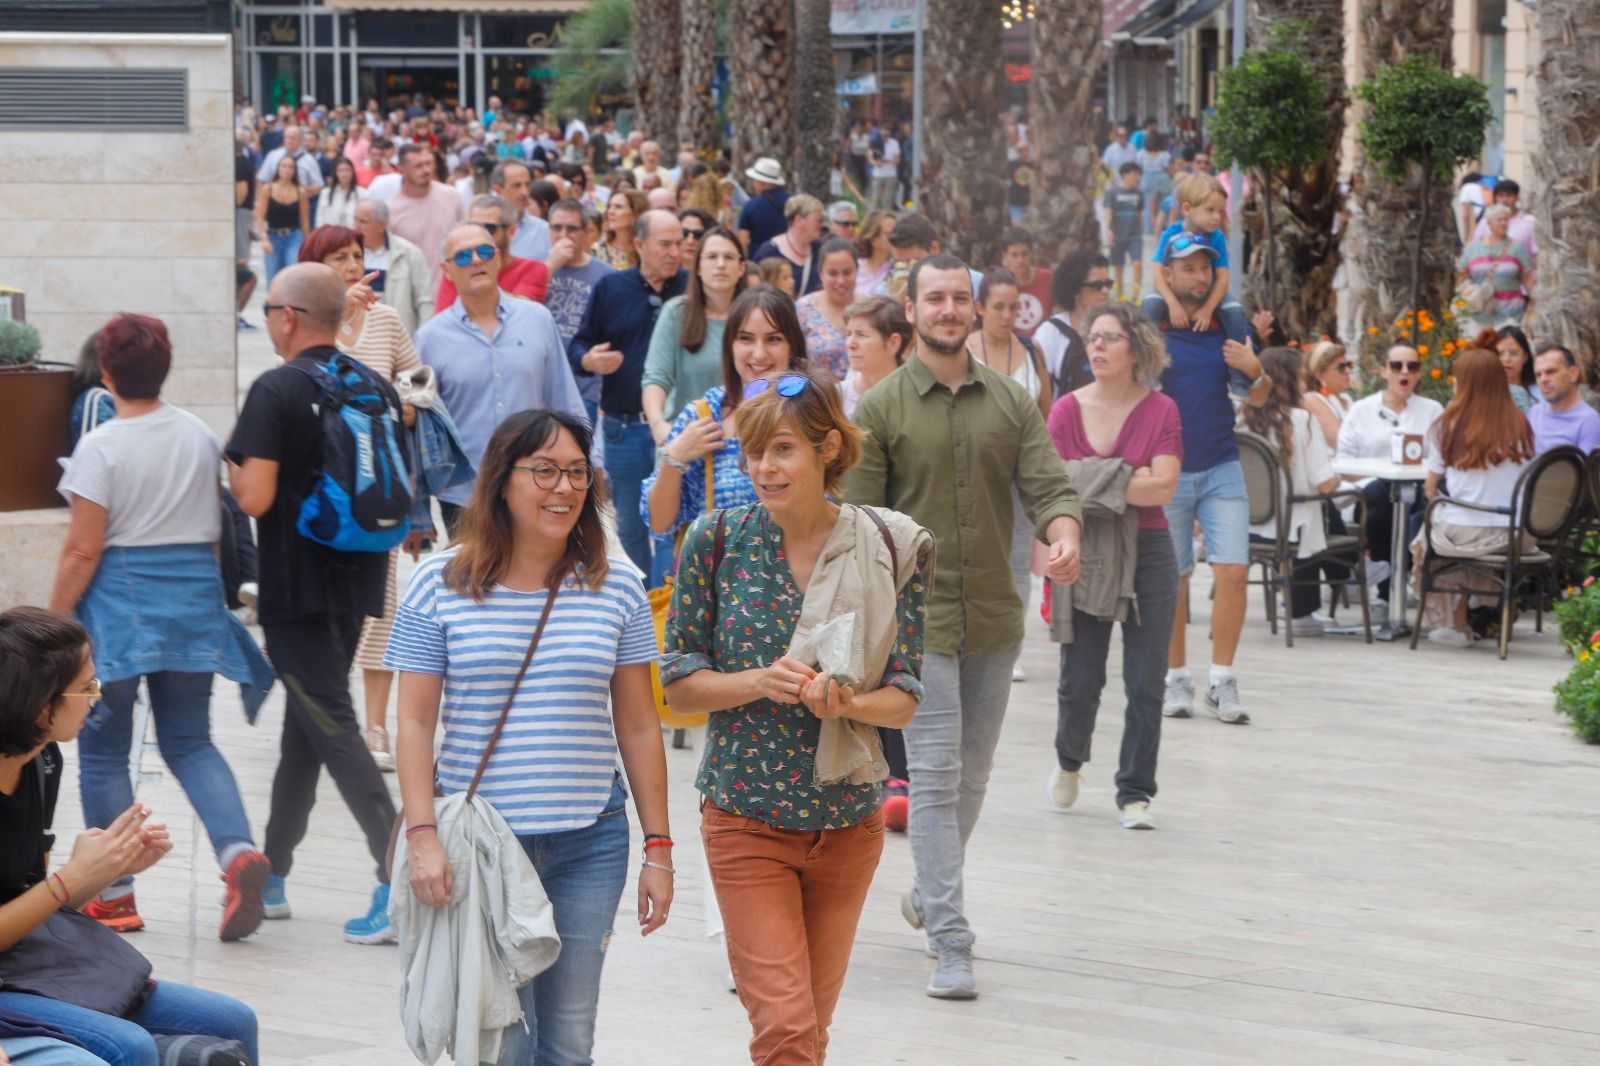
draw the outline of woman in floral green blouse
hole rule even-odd
[[[822,1063],[860,912],[882,849],[881,779],[885,769],[872,726],[904,727],[920,699],[925,590],[932,538],[907,517],[880,509],[881,531],[860,509],[831,502],[841,475],[860,455],[860,432],[843,415],[837,384],[827,373],[795,373],[758,378],[747,385],[739,407],[742,448],[759,503],[703,515],[691,526],[683,545],[660,671],[668,699],[680,712],[710,714],[705,754],[696,785],[702,793],[702,832],[737,988],[752,1023],[751,1059],[763,1063]],[[886,662],[867,662],[860,690],[842,685],[814,666],[815,655],[789,656],[809,585],[833,594],[841,567],[852,567],[863,550],[884,561],[884,572],[846,570],[888,594],[858,613],[868,621],[855,640],[888,647]],[[818,747],[825,733],[872,738],[870,755],[850,775],[831,779],[836,760],[828,756],[819,774]]]

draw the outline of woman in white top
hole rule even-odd
[[[914,334],[900,302],[885,296],[873,296],[853,303],[845,310],[846,346],[850,369],[841,386],[841,396],[846,417],[851,417],[862,396],[901,365],[909,352]]]
[[[1341,479],[1333,469],[1331,451],[1323,433],[1302,403],[1300,354],[1291,348],[1273,347],[1260,354],[1261,367],[1273,384],[1262,406],[1244,405],[1238,416],[1240,425],[1265,439],[1276,448],[1288,477],[1287,492],[1295,496],[1314,496],[1334,491]],[[1299,564],[1295,568],[1290,598],[1291,625],[1294,636],[1323,636],[1324,624],[1312,616],[1320,605],[1318,569],[1331,585],[1348,580],[1349,568],[1335,564]],[[1326,508],[1316,500],[1289,505],[1289,541],[1297,546],[1296,559],[1304,559],[1327,547]],[[1276,521],[1251,526],[1251,540],[1276,541]]]
[[[318,196],[317,225],[335,225],[352,228],[355,224],[355,206],[367,197],[367,192],[358,184],[355,165],[349,158],[342,156],[335,161],[333,176]]]
[[[1300,402],[1318,425],[1330,449],[1337,447],[1339,429],[1353,402],[1348,393],[1351,382],[1351,364],[1344,346],[1332,341],[1322,340],[1312,347],[1306,360],[1306,390]]]
[[[1427,433],[1425,491],[1431,502],[1447,481],[1449,499],[1495,508],[1514,507],[1515,484],[1535,454],[1532,429],[1506,388],[1505,373],[1495,352],[1470,348],[1452,359],[1456,396]],[[1439,555],[1473,557],[1505,552],[1509,544],[1506,515],[1445,504],[1436,511],[1431,522],[1431,547]],[[1430,598],[1423,622],[1431,642],[1462,648],[1473,640],[1467,624],[1467,595],[1459,594]],[[1450,577],[1450,586],[1487,592],[1499,592],[1495,585],[1466,573]],[[1411,545],[1419,566],[1423,552],[1423,533]]]

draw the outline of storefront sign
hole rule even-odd
[[[296,44],[298,40],[298,19],[293,16],[276,16],[269,20],[259,15],[256,20],[258,46],[271,47]]]
[[[878,92],[878,82],[875,72],[860,76],[852,77],[840,82],[837,88],[838,94],[844,96],[875,96]]]
[[[914,32],[917,0],[832,0],[831,31],[836,35],[910,34]]]

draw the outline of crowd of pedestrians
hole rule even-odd
[[[1223,724],[1250,723],[1238,665],[1253,528],[1236,432],[1268,440],[1296,496],[1291,539],[1308,559],[1352,518],[1318,499],[1342,486],[1335,459],[1387,456],[1396,430],[1426,438],[1427,494],[1504,507],[1527,462],[1554,445],[1600,446],[1600,415],[1581,400],[1578,359],[1518,328],[1534,266],[1514,183],[1498,182],[1480,215],[1463,199],[1462,287],[1479,334],[1454,362],[1458,393],[1447,407],[1417,394],[1421,357],[1398,344],[1379,367],[1384,387],[1352,403],[1353,352],[1330,340],[1303,350],[1264,343],[1271,316],[1250,320],[1229,296],[1228,191],[1188,127],[1105,129],[1102,247],[1071,247],[1057,265],[1036,265],[1034,235],[997,218],[1000,263],[964,263],[925,215],[904,210],[905,132],[856,122],[840,145],[837,200],[793,193],[778,159],[733,168],[598,124],[547,130],[492,103],[481,118],[434,108],[240,111],[236,177],[241,309],[264,262],[264,325],[282,364],[253,381],[227,443],[160,395],[173,352],[159,320],[119,315],[86,344],[75,448],[60,486],[72,518],[49,607],[0,614],[0,792],[9,861],[0,908],[0,1047],[46,1066],[156,1062],[156,1038],[185,1031],[236,1042],[257,1063],[254,1014],[241,1002],[165,981],[123,1003],[79,992],[150,968],[114,936],[141,927],[133,880],[172,847],[129,786],[132,705],[143,680],[161,753],[201,818],[225,881],[219,937],[236,941],[291,915],[290,878],[324,768],[360,827],[373,868],[370,908],[343,927],[353,944],[401,943],[403,1028],[412,1049],[513,1065],[590,1062],[605,949],[627,881],[632,795],[642,850],[636,919],[646,935],[670,919],[676,870],[654,675],[673,712],[708,716],[699,771],[700,836],[757,1064],[820,1063],[886,829],[906,831],[915,869],[900,912],[925,938],[932,998],[978,996],[964,854],[978,825],[1034,596],[1058,647],[1056,760],[1040,774],[1053,807],[1073,808],[1090,755],[1113,630],[1121,625],[1125,721],[1114,784],[1121,827],[1153,830],[1162,721],[1205,709]],[[268,817],[259,849],[227,762],[208,737],[215,676],[243,684],[249,713],[280,683],[286,706]],[[59,870],[47,868],[64,742],[76,738],[86,831]],[[1378,611],[1406,597],[1387,583],[1395,508],[1389,483],[1360,482]],[[1322,606],[1351,580],[1349,568],[1303,564],[1288,609],[1297,637],[1326,632]],[[30,942],[69,920],[87,948],[68,982],[29,988]],[[1505,548],[1504,530],[1459,507],[1431,524],[1434,551],[1477,556]],[[1202,560],[1213,572],[1209,662],[1188,666],[1190,579]],[[452,977],[425,961],[439,944],[482,973],[482,1019],[459,1015]],[[1439,598],[1429,639],[1470,644],[1468,597]],[[1011,163],[1027,164],[1027,126],[1007,115]],[[230,607],[243,604],[260,624],[266,657]],[[405,589],[396,582],[401,551],[418,561]]]

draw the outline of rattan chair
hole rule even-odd
[[[1574,527],[1584,521],[1584,501],[1587,494],[1586,456],[1574,446],[1562,446],[1544,453],[1534,460],[1517,480],[1511,506],[1495,507],[1456,500],[1441,493],[1430,502],[1424,514],[1423,534],[1426,547],[1418,574],[1419,606],[1410,647],[1417,647],[1428,597],[1431,593],[1474,592],[1478,590],[1450,583],[1451,576],[1476,575],[1490,580],[1500,591],[1501,619],[1499,638],[1499,658],[1507,658],[1518,593],[1531,589],[1535,594],[1536,628],[1542,629],[1543,606],[1552,576],[1559,572],[1561,546],[1569,543]],[[1508,544],[1503,552],[1475,557],[1443,556],[1433,550],[1432,527],[1437,510],[1446,504],[1503,518]],[[1523,547],[1524,534],[1539,545],[1551,545],[1553,549]]]
[[[1236,433],[1248,499],[1251,527],[1270,524],[1276,533],[1270,542],[1250,541],[1250,570],[1260,569],[1260,577],[1246,580],[1263,588],[1266,613],[1273,635],[1277,635],[1278,594],[1290,601],[1294,585],[1322,584],[1320,578],[1313,582],[1295,580],[1294,571],[1298,565],[1333,562],[1350,568],[1360,591],[1364,636],[1368,644],[1373,640],[1366,571],[1366,501],[1359,491],[1349,490],[1305,496],[1292,494],[1289,477],[1278,451],[1263,437],[1242,429]],[[1328,535],[1325,549],[1306,557],[1297,556],[1298,543],[1290,540],[1291,508],[1298,502],[1354,502],[1356,520],[1351,532]],[[1284,628],[1287,647],[1294,645],[1292,619],[1286,619]]]

